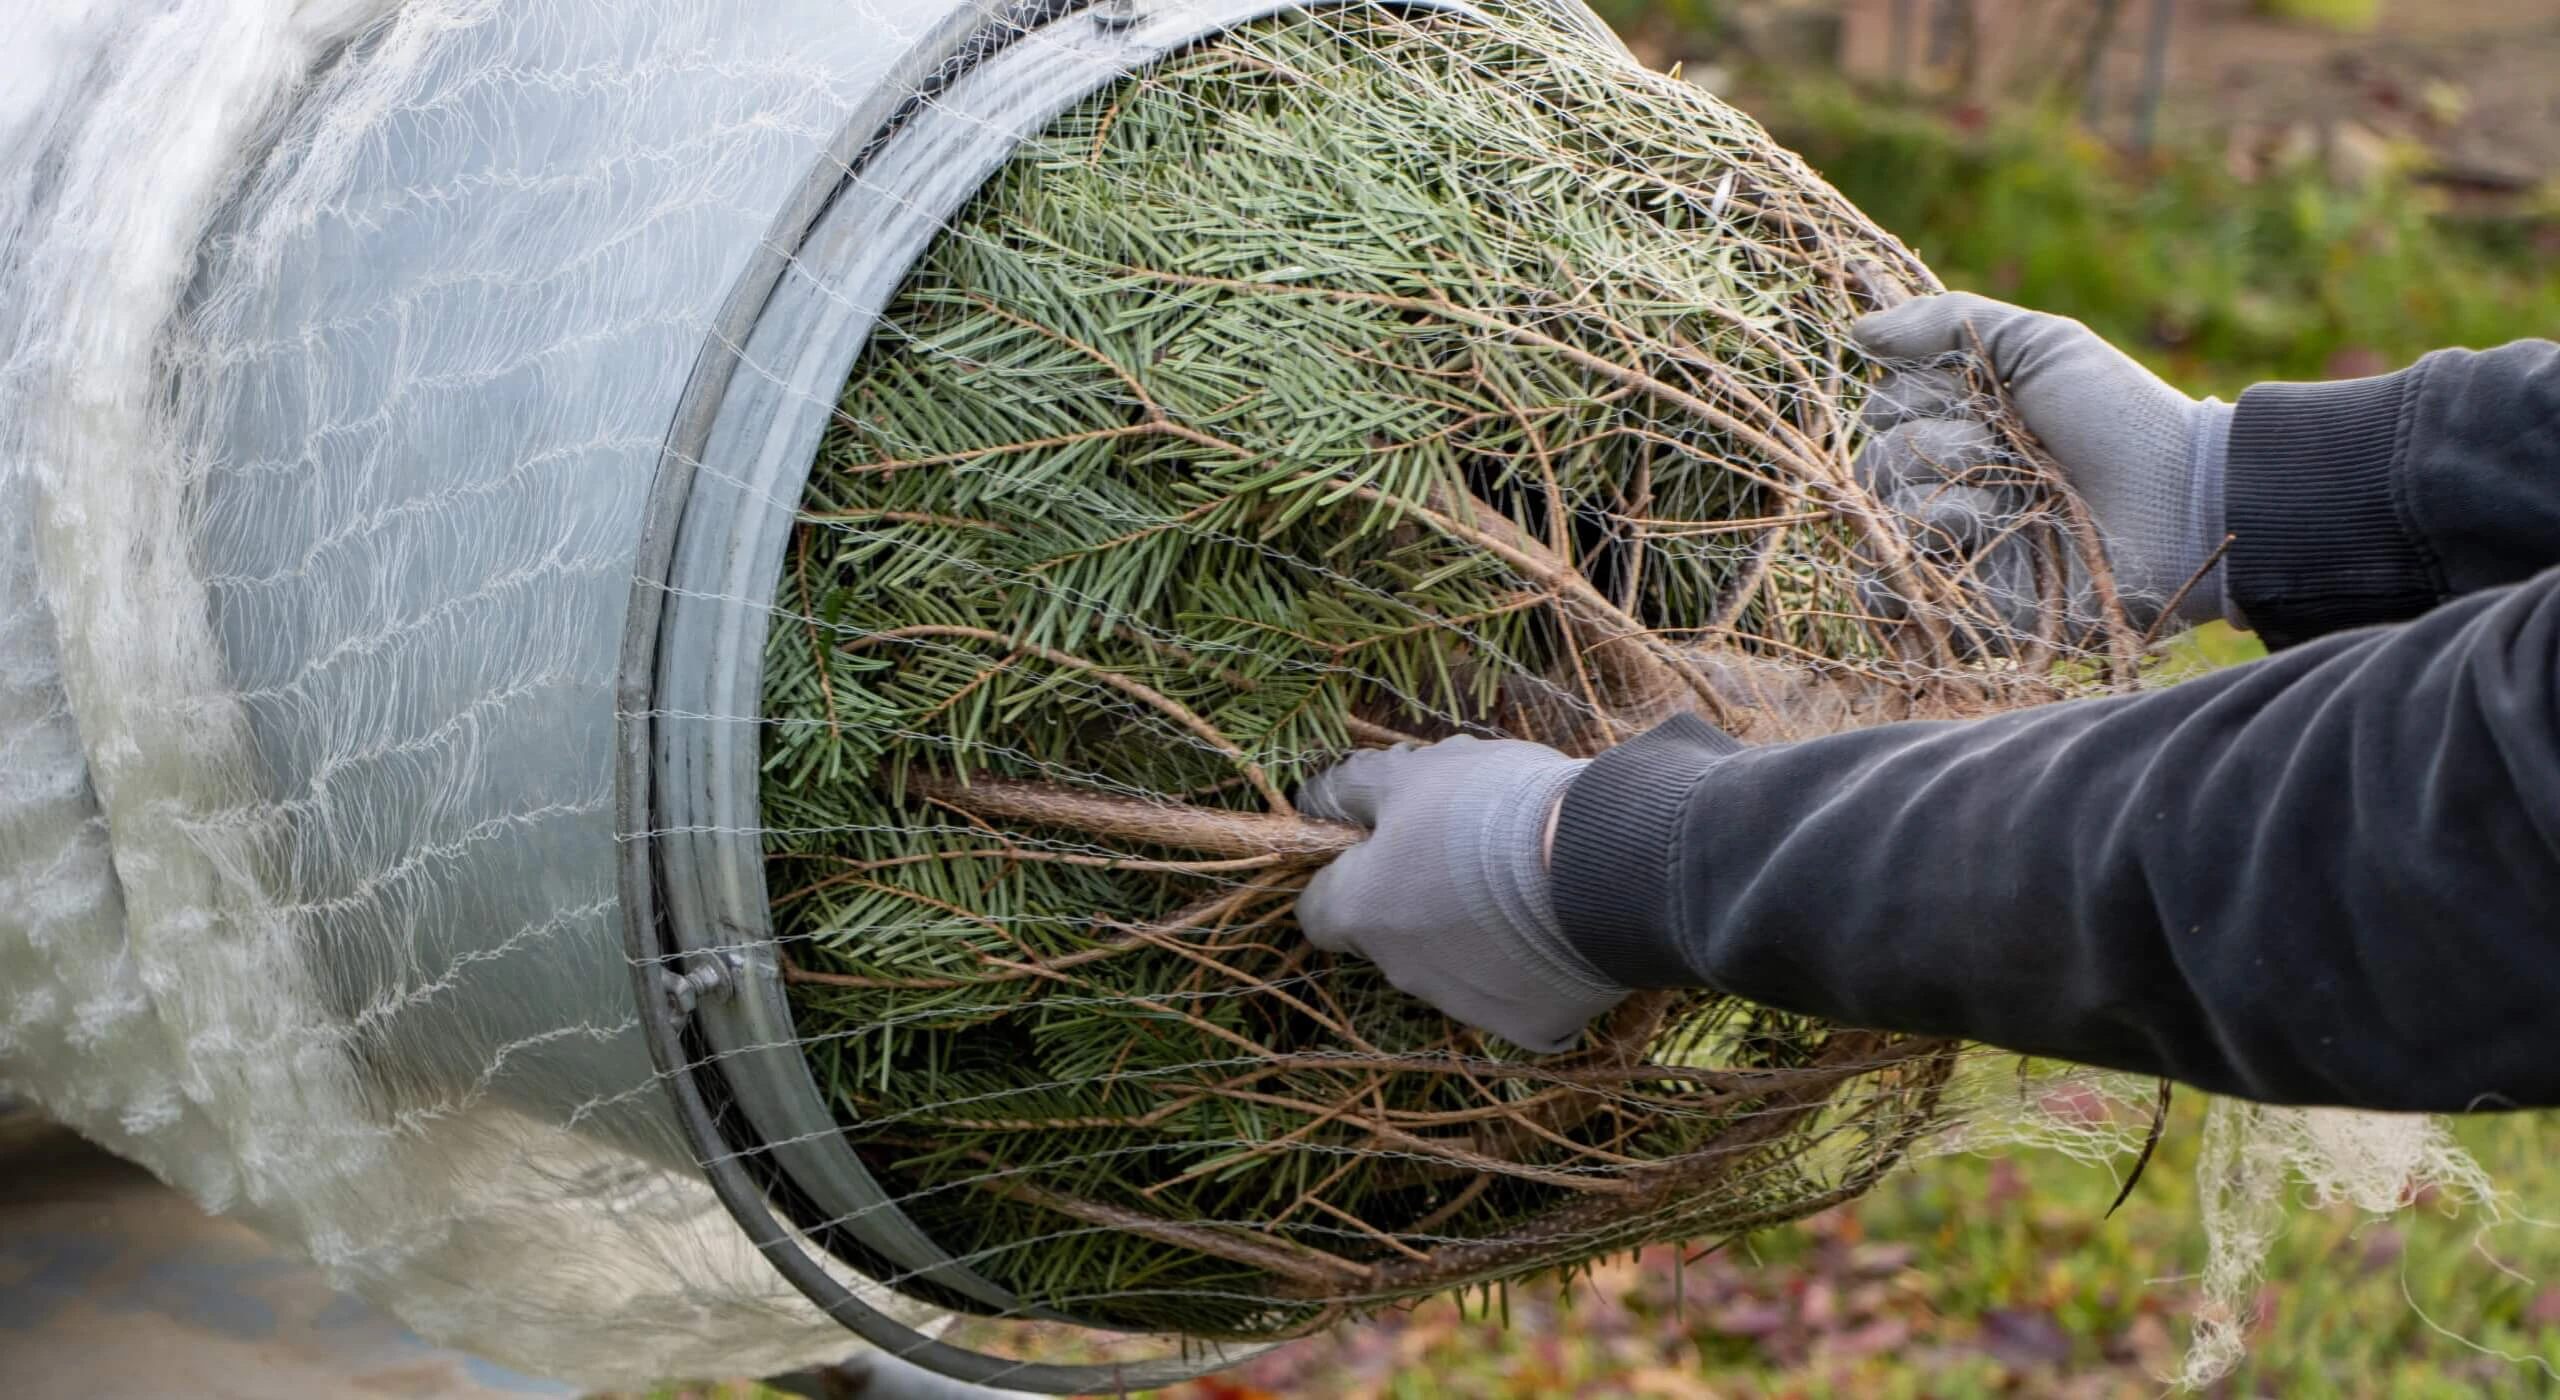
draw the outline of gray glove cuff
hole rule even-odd
[[[2199,402],[2190,446],[2189,517],[2193,532],[2186,557],[2200,566],[2209,559],[2214,562],[2192,586],[2178,608],[2175,619],[2190,626],[2224,618],[2243,628],[2225,587],[2226,567],[2220,554],[2227,531],[2224,492],[2233,406],[2212,397]]]
[[[1453,839],[1473,843],[1472,857],[1484,878],[1462,882],[1473,904],[1480,898],[1485,906],[1468,911],[1484,927],[1504,932],[1525,965],[1537,969],[1559,992],[1611,1006],[1627,992],[1598,971],[1569,944],[1556,911],[1545,843],[1548,823],[1574,779],[1588,766],[1588,759],[1555,765],[1522,782],[1494,785],[1477,810],[1453,827]],[[1470,858],[1453,850],[1453,860]]]

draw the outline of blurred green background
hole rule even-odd
[[[2079,317],[2193,392],[2230,395],[2256,380],[2382,373],[2430,349],[2560,333],[2560,191],[2560,0],[2173,0],[1691,0],[1599,0],[1642,57],[1736,101],[1928,260],[1950,284]],[[1945,1159],[1908,1171],[1859,1204],[1686,1263],[1670,1249],[1607,1265],[1571,1287],[1515,1291],[1503,1321],[1442,1302],[1286,1348],[1239,1371],[1180,1389],[1191,1400],[1286,1396],[2156,1396],[2183,1351],[2205,1250],[2193,1176],[2203,1107],[2182,1094],[2152,1169],[2113,1218],[2114,1174],[2059,1158]],[[2304,1208],[2276,1247],[2256,1303],[2249,1358],[2218,1394],[2450,1396],[2560,1393],[2560,1232],[2523,1217],[2560,1211],[2552,1119],[2513,1114],[2462,1123],[2458,1134],[2514,1199],[2505,1224],[2425,1198],[2387,1221]],[[2185,642],[2168,666],[2231,664],[2256,653],[2253,640],[2214,628]]]

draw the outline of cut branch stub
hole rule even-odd
[[[1098,840],[1122,841],[1231,857],[1279,856],[1313,865],[1326,861],[1368,838],[1368,830],[1351,824],[1275,814],[1237,811],[1081,791],[1052,783],[980,776],[963,780],[917,774],[906,779],[909,793],[991,823],[1016,823],[1074,832]]]

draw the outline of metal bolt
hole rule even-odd
[[[1106,31],[1116,31],[1126,29],[1136,24],[1141,17],[1135,0],[1100,0],[1093,12],[1097,27]]]
[[[669,995],[677,1016],[690,1015],[704,998],[727,995],[733,986],[728,958],[719,956],[697,956],[686,971],[668,984]]]

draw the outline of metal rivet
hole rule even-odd
[[[1101,0],[1093,12],[1097,27],[1106,31],[1115,31],[1128,28],[1136,24],[1140,17],[1136,0]]]

